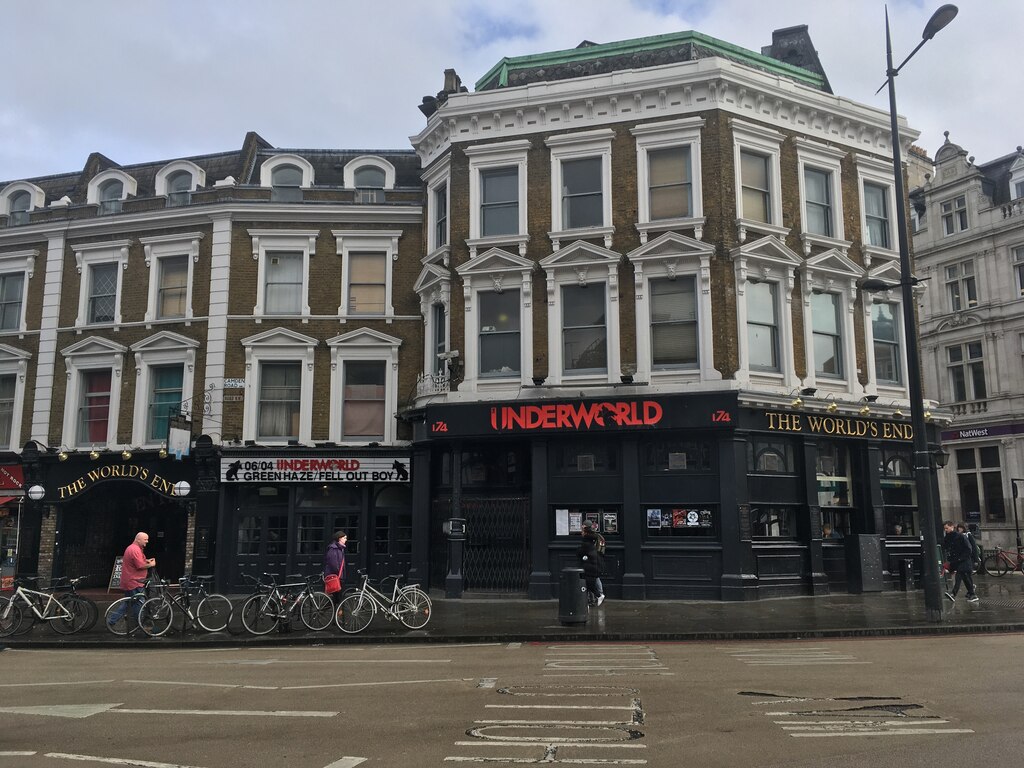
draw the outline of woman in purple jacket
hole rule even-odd
[[[333,534],[331,543],[326,550],[323,563],[323,570],[324,576],[333,575],[338,575],[340,579],[344,579],[345,556],[346,552],[347,535],[346,531],[338,531]],[[340,590],[330,595],[336,607],[340,602],[342,591]]]

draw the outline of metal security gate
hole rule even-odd
[[[529,526],[530,496],[509,497],[463,498],[461,506],[462,515],[466,520],[467,536],[464,553],[464,568],[465,590],[473,591],[526,592],[530,571]]]

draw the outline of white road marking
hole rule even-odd
[[[102,713],[120,706],[120,703],[99,703],[97,704],[62,705],[49,705],[0,708],[0,713],[33,715],[59,717],[79,719]]]
[[[195,768],[197,767],[184,765],[125,758],[114,758],[64,753],[46,753],[45,757],[78,761],[95,762],[117,765],[130,766],[136,766],[140,768]]]
[[[516,758],[504,757],[500,758],[488,757],[475,757],[451,756],[445,757],[445,761],[458,762],[485,763],[541,764],[549,764],[554,762],[561,763],[585,765],[647,765],[647,760],[613,759],[570,759],[560,758],[556,760],[549,759],[547,755],[543,758],[538,759],[530,758]]]
[[[151,685],[197,686],[202,687],[233,688],[244,687],[239,684],[212,683],[202,682],[167,681],[159,680],[127,679],[122,682],[131,683],[135,683]]]
[[[795,737],[840,737],[863,736],[894,736],[927,735],[959,734],[974,733],[972,729],[921,729],[908,728],[902,729],[875,731],[854,731],[790,733],[789,735]]]
[[[256,665],[289,664],[419,664],[452,663],[451,659],[320,659],[314,660],[268,659],[266,660],[224,660],[187,662],[198,665]]]
[[[289,686],[280,687],[280,690],[301,690],[344,687],[357,687],[397,685],[438,683],[449,682],[463,682],[467,679],[461,679],[454,678],[450,679],[435,679],[415,680],[393,681],[378,681],[351,683],[317,684],[313,685]]]
[[[573,720],[517,720],[504,719],[500,720],[474,720],[473,722],[477,724],[490,725],[500,724],[501,725],[537,725],[566,726],[621,726],[630,724],[621,721]]]
[[[646,749],[648,745],[637,743],[599,743],[595,742],[579,743],[563,743],[559,742],[562,747],[567,748],[575,747],[586,748],[639,749]],[[453,744],[457,746],[477,746],[482,747],[499,746],[534,747],[542,743],[547,745],[548,741],[540,742],[536,741],[528,742],[504,741],[458,741]]]
[[[518,642],[514,642],[512,643],[508,643],[506,647],[509,649],[519,649],[522,645],[522,643]]]
[[[10,683],[0,684],[0,688],[19,687],[31,687],[54,686],[102,684],[116,682],[112,678],[105,680],[73,681],[38,682],[32,683]]]
[[[571,709],[594,710],[619,710],[632,711],[636,708],[632,706],[585,705],[554,705],[532,704],[487,704],[484,708],[507,708],[540,709]]]
[[[326,768],[353,768],[367,761],[367,758],[346,756],[339,759],[324,767]]]
[[[0,751],[0,757],[28,756],[33,756],[38,753],[34,751]]]
[[[145,709],[116,709],[115,713],[143,714],[189,715],[208,716],[233,716],[256,717],[304,717],[327,718],[333,717],[339,714],[338,712],[322,711],[300,711],[278,710],[265,711],[253,710],[242,711],[226,710],[183,710]]]
[[[497,678],[481,678],[476,688],[494,688],[497,682]]]

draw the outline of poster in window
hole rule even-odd
[[[672,452],[668,454],[668,470],[683,470],[687,469],[687,454],[684,452]]]
[[[570,534],[580,533],[582,529],[582,513],[578,512],[569,512],[568,517],[568,525]]]
[[[671,511],[665,511],[662,513],[661,528],[671,528],[672,524],[672,515]]]
[[[618,516],[616,512],[605,512],[603,515],[603,520],[604,532],[610,534],[614,534],[618,533]]]
[[[661,528],[661,508],[652,508],[647,510],[647,526],[651,529],[657,529]]]
[[[564,536],[569,535],[570,530],[569,517],[569,509],[555,509],[556,525],[556,536]]]
[[[702,528],[712,528],[712,512],[709,510],[700,510],[698,513],[698,525]]]
[[[687,510],[681,509],[672,509],[672,528],[681,528],[687,526]]]
[[[595,532],[600,532],[601,528],[599,518],[599,512],[587,512],[585,515],[585,519],[591,526]]]

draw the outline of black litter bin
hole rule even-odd
[[[568,567],[561,570],[559,588],[559,604],[558,619],[563,624],[577,624],[586,622],[588,609],[586,588],[583,569]]]
[[[913,567],[914,563],[912,559],[908,558],[904,558],[899,561],[899,587],[901,591],[911,591],[914,587],[914,572]]]

